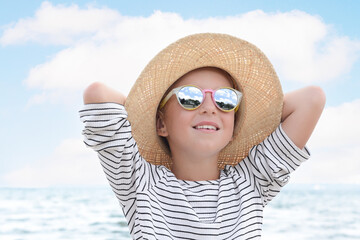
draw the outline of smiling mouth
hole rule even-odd
[[[202,130],[209,130],[216,131],[220,129],[216,127],[211,125],[198,125],[200,126],[196,126],[192,127],[195,129]]]

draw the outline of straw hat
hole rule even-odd
[[[280,122],[282,110],[283,96],[281,85],[272,65],[264,54],[255,46],[241,39],[226,34],[202,33],[185,37],[173,43],[164,49],[151,60],[142,72],[132,88],[127,98],[125,106],[128,113],[128,118],[132,126],[132,134],[137,143],[141,155],[149,162],[156,165],[160,164],[170,168],[171,164],[170,152],[156,132],[156,115],[158,106],[165,92],[175,81],[188,72],[201,67],[216,67],[224,70],[230,74],[236,82],[237,88],[244,94],[236,118],[233,139],[220,153],[218,163],[220,170],[226,165],[235,165],[247,156],[250,148],[261,142],[276,129]]]

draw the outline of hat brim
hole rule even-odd
[[[229,73],[235,81],[239,90],[243,93],[241,104],[236,117],[237,121],[235,125],[233,139],[219,154],[218,165],[220,169],[227,165],[235,165],[247,156],[250,149],[261,142],[276,129],[280,123],[283,100],[283,93],[279,79],[272,65],[263,52],[251,43],[229,35],[212,33],[202,33],[188,36],[179,40],[165,48],[152,59],[142,72],[132,88],[126,100],[126,107],[128,114],[128,118],[132,126],[132,134],[138,145],[140,153],[149,163],[171,167],[171,158],[170,153],[156,132],[156,115],[159,103],[167,89],[178,79],[185,74],[198,68],[207,67],[217,67]]]

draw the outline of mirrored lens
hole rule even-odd
[[[181,89],[180,90],[177,95],[179,103],[185,108],[188,109],[192,109],[197,108],[201,104],[203,100],[203,96],[202,92],[199,88],[191,86],[186,86]]]
[[[236,106],[238,101],[238,97],[236,93],[232,90],[227,88],[222,88],[224,89],[218,89],[214,94],[214,99],[217,105],[222,109],[226,111],[228,111],[233,110]]]

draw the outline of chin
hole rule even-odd
[[[222,146],[224,145],[218,146],[220,145],[208,144],[201,144],[203,145],[196,146],[196,149],[200,151],[211,155],[218,154],[219,154],[219,153],[226,145]]]

